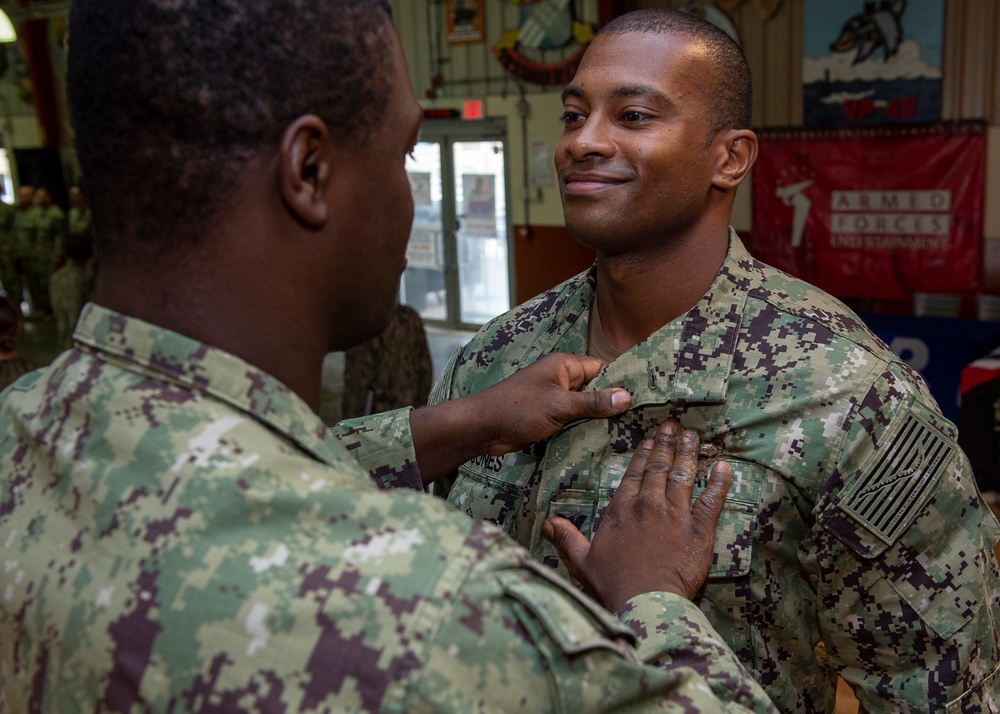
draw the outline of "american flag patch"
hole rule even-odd
[[[844,492],[840,507],[890,546],[910,524],[931,495],[933,487],[945,466],[953,456],[953,441],[911,411],[866,460],[859,471],[856,479]]]

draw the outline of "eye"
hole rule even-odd
[[[416,158],[414,153],[415,151],[415,147],[411,147],[406,153],[407,157],[411,160],[416,162]]]
[[[642,122],[650,118],[649,114],[636,110],[630,110],[623,112],[622,117],[623,121],[630,123],[635,123]]]
[[[569,124],[581,121],[585,118],[584,115],[578,112],[567,110],[562,113],[559,120],[564,124]]]

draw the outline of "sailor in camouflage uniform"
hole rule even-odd
[[[340,442],[300,398],[271,376],[228,353],[91,303],[80,320],[75,347],[37,377],[20,381],[2,404],[0,450],[0,549],[6,567],[0,579],[0,712],[52,711],[259,711],[418,712],[617,712],[631,704],[638,711],[773,711],[767,700],[690,601],[660,591],[630,598],[615,619],[498,532],[415,490],[381,491],[347,450],[366,450],[375,473],[381,450],[343,428]],[[412,458],[406,409],[382,416],[380,441],[395,433]],[[688,666],[675,669],[650,666],[676,657]]]
[[[493,321],[453,357],[432,397],[432,403],[475,393],[553,351],[600,356],[612,364],[589,388],[623,384],[633,395],[631,409],[616,418],[584,421],[518,453],[477,458],[462,466],[448,500],[468,514],[497,523],[541,561],[556,568],[558,556],[541,534],[545,518],[563,514],[587,534],[594,533],[636,445],[667,418],[704,433],[704,462],[723,457],[734,469],[709,578],[698,603],[783,712],[833,712],[836,670],[853,686],[865,712],[995,712],[1000,704],[998,658],[997,522],[980,498],[953,425],[942,417],[924,382],[837,300],[752,258],[728,225],[733,193],[756,156],[756,139],[749,130],[749,86],[744,119],[707,133],[706,88],[735,95],[732,77],[749,72],[734,42],[691,15],[649,12],[624,16],[605,28],[590,47],[565,95],[565,131],[556,153],[568,228],[599,254],[595,267]]]
[[[254,0],[214,4],[193,0],[74,0],[67,83],[82,164],[104,245],[96,299],[82,314],[72,350],[8,388],[0,408],[0,712],[589,712],[593,711],[774,712],[770,703],[691,601],[709,568],[716,522],[730,477],[722,465],[691,509],[698,437],[668,424],[638,454],[609,513],[621,527],[590,545],[566,520],[546,526],[579,578],[617,617],[541,566],[499,532],[416,490],[380,491],[376,483],[421,485],[415,459],[430,478],[480,452],[503,453],[549,435],[567,419],[617,414],[629,403],[622,390],[583,394],[576,390],[604,365],[597,359],[563,356],[541,361],[482,395],[422,410],[401,410],[329,431],[316,414],[322,355],[374,336],[387,325],[402,269],[412,207],[404,157],[417,139],[420,114],[386,4],[377,0]],[[679,544],[668,568],[638,545],[650,538]]]
[[[10,277],[11,286],[6,289],[8,296],[19,306],[24,298],[24,289],[28,288],[30,294],[32,267],[32,257],[36,241],[38,209],[34,204],[35,187],[28,185],[22,185],[18,188],[9,249],[13,271]],[[36,297],[31,295],[31,305],[33,309]]]
[[[31,248],[29,262],[28,283],[33,302],[33,310],[45,314],[51,314],[51,308],[49,291],[50,285],[50,278],[56,267],[56,259],[62,255],[66,229],[65,213],[55,202],[50,192],[45,187],[39,187],[35,193],[34,240]]]

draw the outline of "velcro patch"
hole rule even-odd
[[[859,470],[857,479],[845,491],[839,506],[889,546],[907,529],[933,492],[933,487],[953,454],[954,443],[926,421],[911,411],[895,427],[866,460]]]

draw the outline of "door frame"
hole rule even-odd
[[[441,210],[446,306],[447,319],[424,318],[425,323],[449,329],[464,330],[478,330],[483,324],[462,321],[461,314],[457,248],[458,210],[456,200],[453,144],[457,142],[489,141],[502,143],[503,148],[504,188],[506,240],[508,305],[512,307],[515,303],[515,284],[511,205],[511,173],[509,144],[506,119],[501,118],[470,120],[444,118],[430,118],[422,120],[419,141],[438,142],[441,146],[441,179],[442,203]]]

